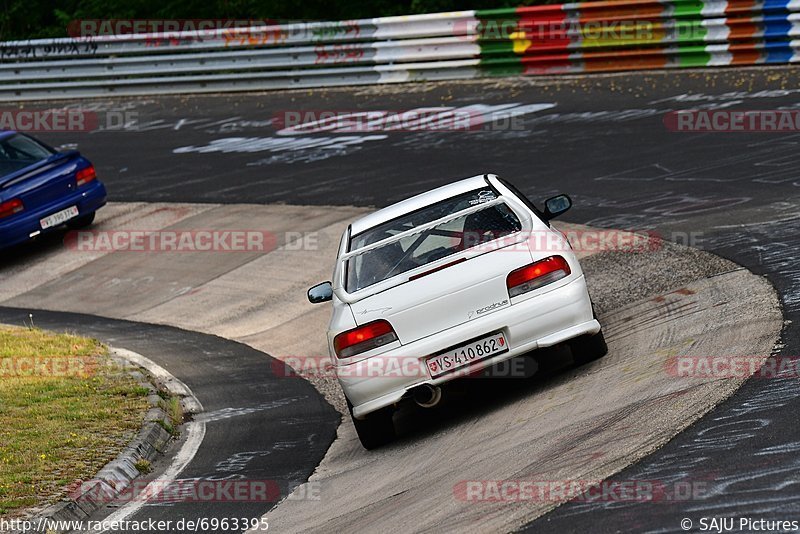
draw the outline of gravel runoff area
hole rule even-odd
[[[586,274],[590,294],[601,323],[603,314],[636,301],[671,291],[693,281],[741,268],[737,264],[713,254],[696,249],[667,242],[660,242],[655,250],[634,253],[613,251],[600,253],[581,260],[581,264]]]
[[[638,252],[620,251],[610,251],[597,253],[580,260],[587,278],[590,293],[599,320],[603,325],[603,314],[645,298],[669,292],[690,282],[740,268],[737,264],[708,252],[664,241],[658,241]],[[320,374],[303,374],[302,376],[311,382],[340,413],[349,417],[345,398],[336,378],[331,372]]]

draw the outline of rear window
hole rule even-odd
[[[25,168],[33,164],[48,158],[54,153],[51,149],[31,138],[20,134],[16,134],[0,140],[0,176],[7,175]]]
[[[497,203],[467,214],[457,215],[461,211],[493,201],[499,196],[494,190],[486,188],[445,200],[366,231],[351,238],[349,250],[353,251],[449,216],[455,216],[430,228],[423,229],[348,259],[346,266],[347,271],[346,290],[351,293],[360,290],[391,277],[441,259],[486,242],[520,231],[521,223],[511,209],[503,203]]]

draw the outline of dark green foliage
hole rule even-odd
[[[303,2],[292,0],[179,0],[175,1],[153,0],[0,0],[3,8],[0,14],[0,40],[4,41],[17,39],[59,37],[67,37],[67,25],[70,21],[84,19],[239,19],[303,20],[338,20],[471,9],[486,9],[528,4],[558,3],[551,0],[524,0],[519,3],[507,0],[375,0],[368,2],[361,0],[307,0]]]

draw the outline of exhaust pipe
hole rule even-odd
[[[428,384],[424,384],[413,389],[413,399],[418,405],[424,408],[430,408],[436,406],[440,401],[442,397],[442,392],[440,387]]]

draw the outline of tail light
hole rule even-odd
[[[79,187],[96,179],[96,174],[94,166],[90,165],[90,166],[80,170],[76,174],[76,185]]]
[[[565,277],[571,273],[570,267],[565,259],[560,256],[552,256],[513,271],[507,276],[507,287],[511,298],[536,289]]]
[[[0,203],[0,218],[5,218],[20,212],[24,210],[24,206],[20,198],[14,198],[7,201]]]
[[[336,353],[339,358],[345,358],[374,349],[392,342],[398,339],[390,323],[385,320],[377,320],[351,330],[338,334],[334,339],[334,348]]]

